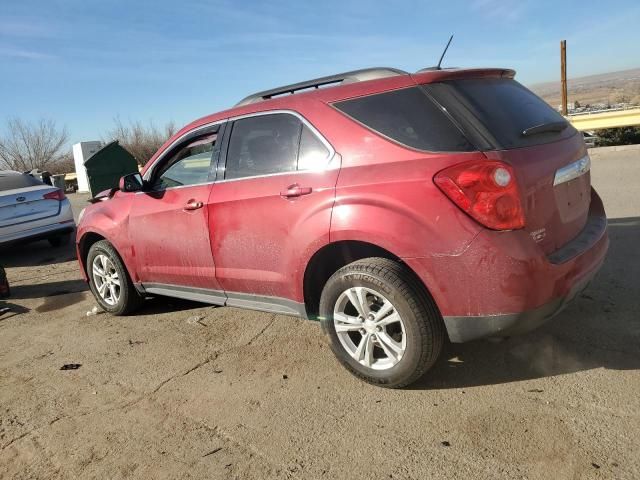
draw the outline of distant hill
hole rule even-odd
[[[590,104],[603,104],[628,103],[640,104],[640,68],[628,70],[568,79],[568,101],[571,105],[577,100],[581,105]],[[560,80],[556,82],[549,82],[529,85],[527,86],[556,109],[561,103]]]

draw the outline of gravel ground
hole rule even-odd
[[[51,248],[45,241],[0,252],[0,263],[6,265],[14,294],[9,303],[15,313],[0,317],[0,478],[295,478],[405,479],[448,478],[640,478],[640,246],[640,151],[598,153],[593,151],[593,182],[603,197],[610,220],[611,249],[604,268],[589,289],[561,315],[532,334],[498,343],[482,342],[449,346],[436,367],[412,389],[393,391],[369,386],[352,377],[334,361],[317,325],[287,317],[166,299],[152,299],[137,316],[121,318],[103,314],[86,317],[95,302],[80,279],[72,248]],[[80,364],[76,370],[60,370],[64,364]]]

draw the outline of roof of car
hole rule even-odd
[[[454,68],[432,69],[423,69],[413,74],[398,69],[383,67],[378,67],[342,73],[288,85],[260,92],[247,96],[232,108],[197,119],[184,127],[165,143],[145,166],[145,170],[150,166],[160,153],[182,135],[200,126],[244,115],[271,110],[294,110],[304,102],[314,102],[331,103],[348,99],[416,85],[461,78],[496,77],[514,78],[515,70],[500,68],[487,68],[465,69]]]
[[[0,176],[9,176],[18,175],[22,175],[22,173],[17,171],[9,170],[0,170]]]

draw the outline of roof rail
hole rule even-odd
[[[334,84],[351,83],[408,74],[408,72],[392,68],[381,67],[377,68],[370,68],[352,71],[314,79],[259,92],[248,96],[243,99],[235,105],[236,107],[270,99],[277,96],[288,94],[293,94],[298,91],[310,89],[317,89],[321,87]]]

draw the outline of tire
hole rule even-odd
[[[102,309],[117,316],[130,314],[142,305],[144,299],[135,288],[127,271],[120,257],[112,245],[107,240],[102,240],[93,244],[89,250],[86,261],[86,265],[90,288],[96,300]],[[98,257],[98,271],[106,271],[112,282],[106,280],[94,271],[94,263]],[[119,287],[113,284],[114,280],[119,283]],[[106,292],[102,295],[100,291]]]
[[[69,244],[70,242],[71,235],[67,233],[67,234],[58,235],[53,237],[48,238],[48,240],[51,246],[56,247],[65,246]]]
[[[402,388],[418,380],[438,359],[444,343],[444,327],[442,318],[432,298],[414,274],[397,262],[383,258],[367,258],[344,266],[330,277],[322,292],[319,310],[322,326],[333,352],[342,365],[355,376],[369,383],[388,388]],[[363,295],[364,301],[351,302],[353,296]],[[362,317],[369,307],[371,312],[362,324]],[[357,309],[356,303],[368,305]],[[392,313],[385,314],[390,304]],[[401,320],[394,322],[396,313]],[[376,322],[372,317],[377,317],[381,319]]]

